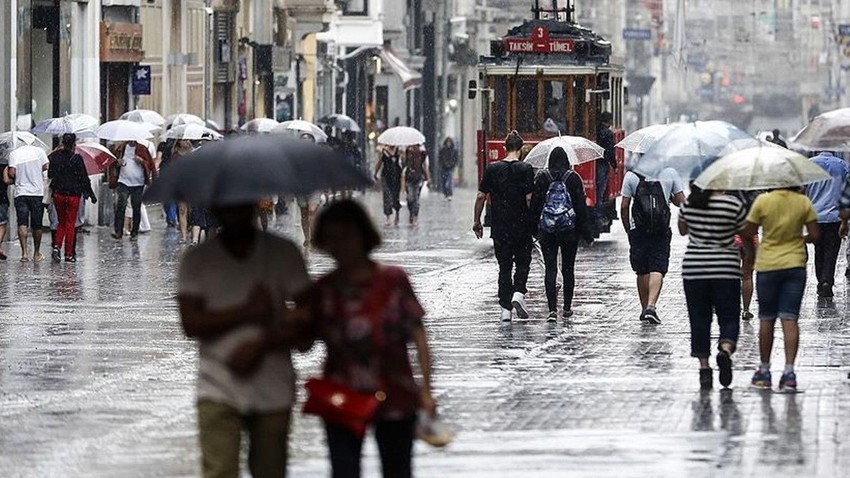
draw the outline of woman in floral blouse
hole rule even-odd
[[[311,311],[314,337],[325,342],[327,350],[323,376],[363,393],[384,392],[386,398],[380,405],[373,424],[381,458],[384,477],[402,478],[411,476],[412,449],[417,411],[423,409],[433,416],[437,406],[431,394],[431,371],[429,347],[422,321],[424,312],[403,269],[380,264],[371,259],[370,254],[380,243],[380,237],[364,209],[354,201],[344,200],[332,204],[318,216],[313,240],[314,245],[334,258],[337,268],[319,280],[304,298]],[[359,477],[362,439],[349,429],[325,422],[333,477]],[[423,380],[418,385],[413,376],[407,345],[412,342],[415,346]]]

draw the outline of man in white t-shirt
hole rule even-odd
[[[238,476],[241,433],[245,428],[250,442],[250,469],[252,476],[285,477],[290,417],[295,398],[295,375],[288,346],[283,338],[293,319],[287,313],[285,304],[309,285],[309,279],[301,253],[291,241],[255,229],[255,209],[253,205],[214,209],[222,228],[222,233],[185,253],[180,266],[178,293],[184,333],[199,340],[198,419],[204,476]]]
[[[132,220],[130,240],[135,241],[139,232],[141,217],[142,197],[145,185],[149,183],[153,169],[153,160],[148,148],[144,145],[132,141],[126,143],[119,151],[119,155],[117,163],[119,167],[116,190],[117,195],[115,209],[113,238],[120,240],[123,236],[123,230],[125,211],[129,200],[132,207]]]
[[[42,233],[44,209],[43,201],[44,189],[44,172],[48,169],[49,161],[47,156],[41,148],[34,146],[22,146],[10,153],[6,179],[8,184],[15,184],[14,203],[17,216],[19,240],[22,250],[21,262],[26,262],[30,260],[27,247],[28,231],[32,232],[34,248],[33,255],[33,261],[40,262],[43,258],[40,249],[42,238]]]
[[[622,190],[621,217],[629,237],[630,251],[630,263],[637,276],[637,286],[642,309],[640,321],[656,325],[661,323],[656,308],[663,284],[663,279],[668,270],[672,233],[670,227],[670,203],[680,206],[685,200],[681,179],[677,171],[671,168],[666,168],[659,173],[657,179],[644,178],[629,170],[625,175]]]

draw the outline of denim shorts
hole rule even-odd
[[[28,226],[33,229],[41,228],[43,225],[43,218],[45,206],[42,202],[43,196],[17,196],[14,200],[18,224],[18,226]]]
[[[631,230],[628,235],[630,246],[630,263],[633,270],[637,275],[645,275],[654,272],[666,275],[668,271],[671,246],[672,231],[668,229],[665,233],[656,235],[650,235],[638,230]]]
[[[763,321],[774,321],[778,318],[782,320],[798,320],[806,282],[806,268],[793,268],[781,270],[762,272],[757,273],[756,285],[759,304],[759,318]]]

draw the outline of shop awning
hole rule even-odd
[[[422,74],[412,69],[402,60],[396,54],[391,47],[384,45],[380,53],[380,57],[401,80],[405,91],[421,87],[422,83]]]

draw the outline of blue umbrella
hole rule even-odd
[[[197,206],[235,205],[256,202],[271,195],[282,194],[300,196],[323,190],[354,189],[370,185],[371,181],[367,175],[328,148],[280,135],[248,136],[235,139],[208,143],[163,169],[160,175],[146,192],[144,199],[147,203],[182,201]]]
[[[662,137],[638,159],[631,170],[649,178],[657,178],[662,170],[673,167],[684,179],[692,179],[696,177],[718,158],[743,149],[759,146],[760,142],[750,134],[729,123],[722,121],[697,121],[673,129]]]

